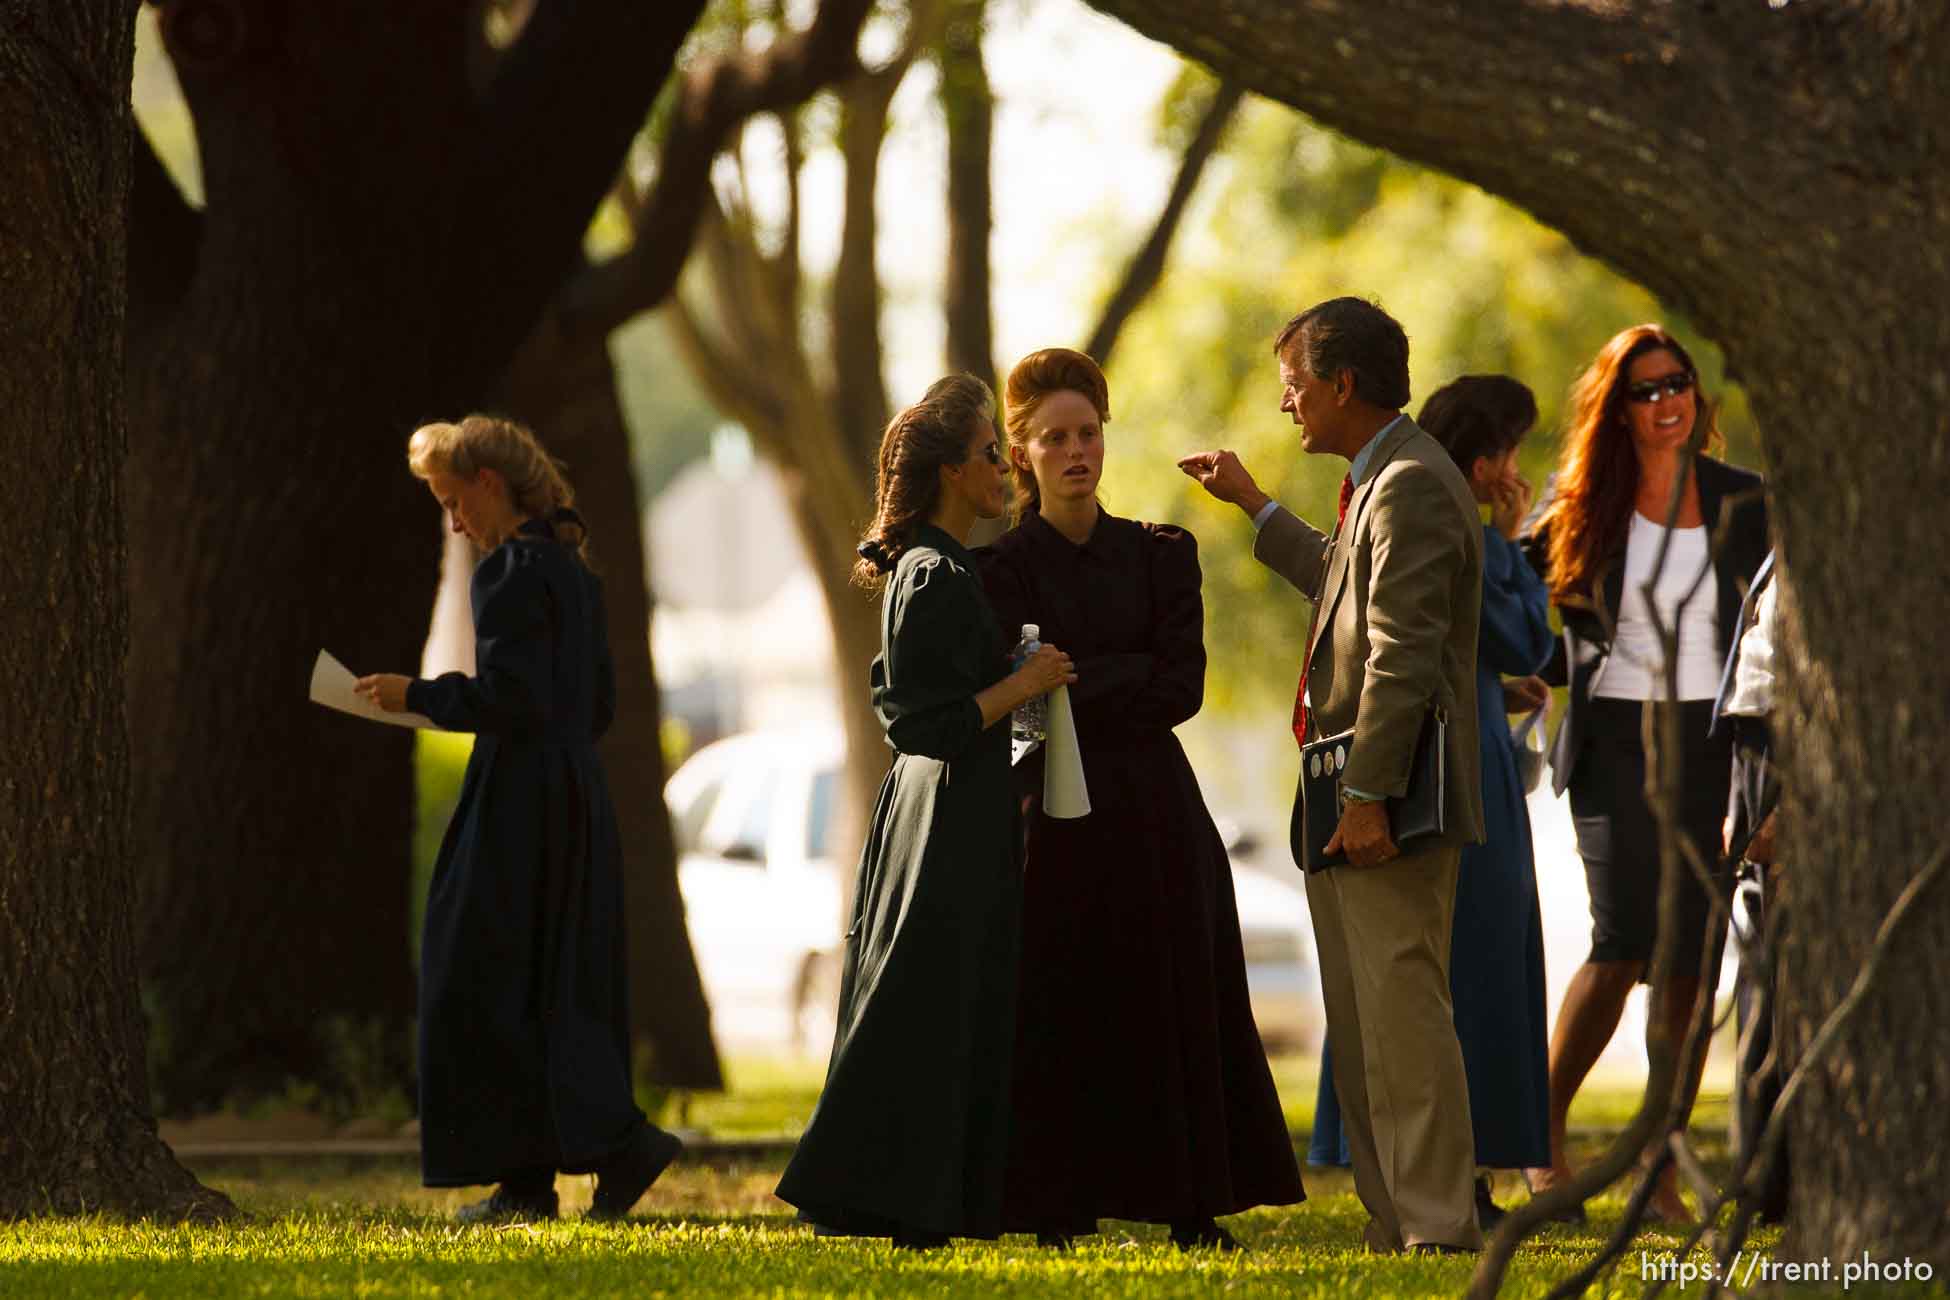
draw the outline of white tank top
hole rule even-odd
[[[1625,565],[1624,588],[1612,652],[1592,693],[1601,698],[1644,700],[1662,697],[1661,648],[1642,589],[1652,572],[1665,528],[1633,511]],[[1678,619],[1678,699],[1711,700],[1717,693],[1722,665],[1717,640],[1717,587],[1710,568]],[[1661,618],[1669,627],[1681,601],[1710,558],[1709,529],[1698,526],[1674,529],[1654,597]]]

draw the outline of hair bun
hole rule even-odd
[[[870,538],[861,542],[856,548],[856,553],[882,573],[890,573],[897,567],[897,559],[879,539]]]

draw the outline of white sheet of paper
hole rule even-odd
[[[386,712],[354,692],[355,675],[327,651],[321,650],[315,662],[310,683],[309,700],[331,709],[374,721],[419,729],[441,729],[426,716],[410,712]]]

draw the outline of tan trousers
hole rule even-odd
[[[1402,856],[1378,867],[1339,866],[1306,877],[1331,1042],[1334,1077],[1358,1193],[1372,1220],[1365,1237],[1373,1248],[1390,1252],[1426,1242],[1479,1249],[1483,1239],[1475,1217],[1473,1132],[1463,1060],[1454,1027],[1448,975],[1460,847],[1443,844]]]

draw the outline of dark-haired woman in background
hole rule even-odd
[[[1579,851],[1585,866],[1593,924],[1592,952],[1569,982],[1551,1044],[1551,1163],[1532,1175],[1539,1190],[1570,1177],[1563,1134],[1572,1098],[1615,1031],[1628,995],[1647,974],[1658,930],[1662,867],[1656,821],[1645,797],[1646,756],[1641,731],[1647,702],[1667,698],[1664,658],[1643,589],[1666,545],[1654,599],[1660,619],[1677,630],[1677,697],[1681,714],[1680,828],[1709,865],[1717,861],[1731,765],[1728,740],[1711,735],[1712,705],[1744,592],[1768,549],[1768,521],[1759,477],[1702,454],[1719,447],[1713,407],[1699,390],[1698,371],[1683,346],[1661,326],[1646,323],[1614,335],[1574,385],[1562,466],[1524,548],[1561,613],[1564,635],[1543,675],[1551,684],[1568,686],[1568,708],[1551,747],[1554,787],[1569,792]],[[1718,970],[1701,969],[1711,900],[1683,864],[1672,979],[1663,1004],[1648,1007],[1648,1032],[1681,1044],[1699,996],[1711,996]],[[1691,1220],[1669,1161],[1649,1203],[1654,1217],[1677,1223]],[[1703,450],[1682,480],[1683,449],[1698,430]],[[1680,607],[1686,593],[1709,562],[1713,581]],[[1674,528],[1665,527],[1676,492],[1680,506]],[[1716,552],[1713,531],[1724,523],[1727,532]]]
[[[977,519],[999,517],[1006,501],[991,393],[978,379],[961,374],[940,380],[887,426],[879,453],[875,519],[863,540],[854,579],[870,589],[885,585],[882,652],[871,669],[873,703],[894,753],[862,854],[843,959],[838,1023],[825,1088],[776,1192],[824,1233],[888,1237],[907,1248],[941,1245],[951,1236],[995,1237],[1000,1230],[1020,910],[1020,833],[1010,782],[1008,717],[1015,706],[1074,678],[1068,656],[1049,644],[1011,674],[1004,639],[963,541]]]
[[[1112,517],[1096,501],[1109,408],[1106,381],[1093,359],[1069,349],[1046,349],[1022,359],[1006,383],[1008,452],[1020,514],[1018,525],[979,555],[990,598],[1007,631],[1029,622],[1075,654],[1080,681],[1070,695],[1093,812],[1085,818],[1059,821],[1032,809],[1027,829],[1023,938],[1006,1223],[1057,1246],[1108,1217],[1165,1223],[1179,1247],[1239,1248],[1214,1216],[1305,1199],[1291,1143],[1252,1015],[1228,857],[1173,728],[1194,716],[1201,705],[1205,666],[1200,570],[1194,538],[1179,528]],[[1041,792],[1041,752],[1018,767],[1018,788]]]
[[[1516,544],[1533,493],[1516,468],[1518,445],[1537,420],[1536,402],[1528,387],[1505,375],[1471,375],[1446,384],[1426,401],[1416,422],[1448,450],[1491,518],[1484,528],[1484,578],[1477,662],[1478,726],[1486,841],[1463,847],[1452,932],[1450,980],[1456,1030],[1465,1064],[1478,1170],[1523,1170],[1548,1159],[1549,1094],[1544,953],[1531,830],[1506,712],[1526,711],[1546,704],[1549,690],[1535,674],[1552,652],[1547,592]],[[1309,1160],[1318,1164],[1348,1164],[1329,1061],[1324,1050]],[[1486,1231],[1501,1217],[1486,1173],[1477,1178],[1477,1216]]]

